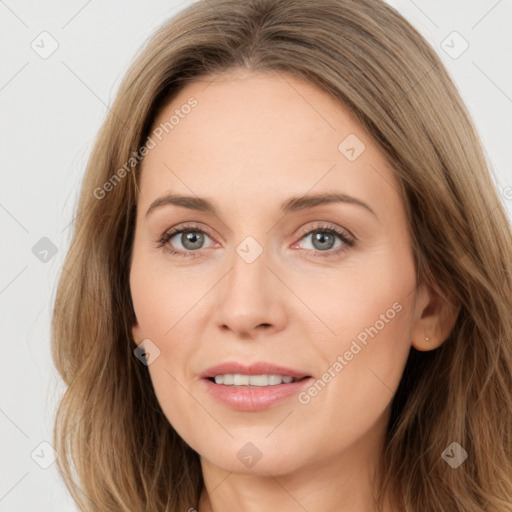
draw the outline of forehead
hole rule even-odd
[[[244,201],[261,200],[262,195],[270,201],[280,202],[283,197],[311,192],[338,191],[363,197],[369,202],[380,200],[387,195],[396,200],[398,187],[387,161],[376,144],[350,112],[326,92],[287,73],[236,71],[205,77],[184,87],[160,112],[153,126],[152,137],[156,144],[145,157],[142,168],[140,201],[151,201],[159,193],[172,191],[226,199]]]

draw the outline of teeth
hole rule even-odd
[[[245,385],[245,386],[249,385],[250,381],[250,377],[247,375],[234,374],[233,378],[234,380],[233,385],[238,386]]]
[[[294,382],[296,379],[289,376],[271,375],[257,375],[227,374],[215,376],[215,383],[232,386],[249,386],[262,387]]]

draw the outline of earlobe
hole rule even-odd
[[[448,338],[454,327],[461,306],[453,304],[439,292],[425,285],[421,287],[418,293],[418,308],[416,312],[417,316],[413,329],[411,343],[414,348],[419,351],[429,351],[437,348]]]
[[[439,347],[445,340],[440,337],[432,337],[426,336],[421,339],[413,338],[411,343],[414,348],[419,351],[427,351],[432,350]]]

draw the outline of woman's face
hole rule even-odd
[[[134,340],[150,353],[148,367],[158,401],[168,419],[180,436],[209,463],[231,472],[280,475],[311,465],[326,465],[343,455],[374,453],[386,426],[392,398],[398,386],[427,295],[416,288],[414,262],[404,209],[392,171],[375,143],[347,110],[322,91],[289,75],[234,71],[188,85],[159,113],[141,175],[130,282],[137,323],[133,327]]]

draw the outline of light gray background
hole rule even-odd
[[[0,218],[2,233],[0,288],[2,352],[0,363],[0,508],[1,512],[76,510],[59,478],[52,456],[51,442],[54,412],[62,387],[51,362],[49,338],[50,315],[58,274],[69,243],[71,222],[81,179],[93,141],[129,63],[140,46],[162,22],[190,2],[184,1],[125,1],[74,0],[65,2],[0,0],[0,38],[2,49],[0,57],[0,145],[1,161]],[[415,0],[389,0],[391,4],[410,20],[438,51],[457,85],[477,125],[508,213],[512,219],[512,173],[510,163],[512,155],[512,39],[510,31],[512,4],[509,0]],[[38,259],[31,249],[44,237],[50,239],[57,251],[55,255],[40,253]],[[42,58],[32,47],[41,53],[51,49],[52,37],[59,45],[49,58]],[[453,59],[463,48],[464,40],[470,45],[465,52]]]

